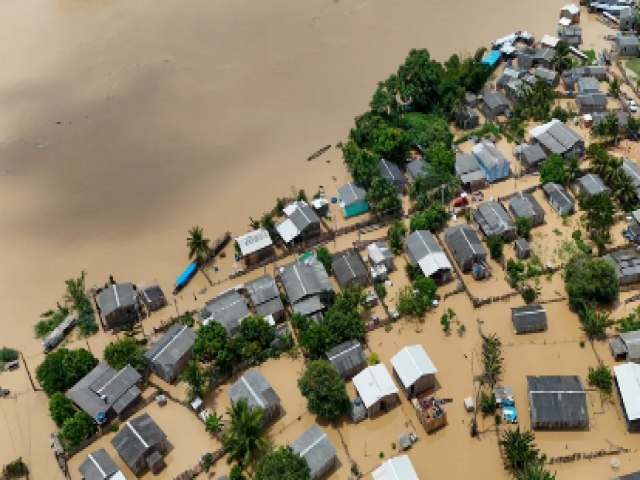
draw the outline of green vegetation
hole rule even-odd
[[[492,415],[496,413],[496,400],[495,396],[492,392],[488,392],[482,391],[480,396],[479,407],[480,411],[485,415]]]
[[[557,72],[561,73],[573,66],[570,49],[568,45],[564,41],[560,41],[556,46],[555,53],[554,57],[552,61],[552,65]]]
[[[201,365],[196,361],[192,360],[185,367],[180,376],[188,385],[188,389],[187,396],[190,401],[197,397],[201,397],[205,396],[210,387],[213,376],[211,367],[205,367]]]
[[[203,229],[198,226],[194,226],[189,230],[187,239],[188,257],[191,260],[195,260],[203,274],[211,286],[214,285],[205,270],[205,262],[210,252],[210,239],[204,236]]]
[[[372,182],[371,186],[366,194],[366,198],[372,211],[376,213],[392,213],[400,210],[402,206],[402,203],[396,188],[388,179],[381,177],[376,177]]]
[[[180,323],[189,327],[193,327],[195,324],[195,319],[192,313],[190,312],[185,312],[179,317],[179,321]]]
[[[455,144],[459,144],[467,141],[473,136],[480,138],[483,138],[488,135],[491,135],[498,140],[501,136],[501,131],[500,126],[494,123],[490,122],[481,126],[475,130],[471,132],[465,134],[455,139],[453,143]]]
[[[618,97],[620,93],[620,87],[621,89],[620,80],[616,77],[614,76],[610,79],[609,84],[609,92],[614,98],[618,98]]]
[[[596,367],[589,367],[588,378],[589,385],[598,388],[602,394],[608,397],[612,395],[613,378],[610,370],[601,360]]]
[[[585,225],[596,245],[600,254],[604,253],[606,244],[610,242],[610,228],[614,222],[614,205],[606,192],[601,193],[582,198],[580,202],[580,206],[585,212],[583,216],[583,221]]]
[[[331,275],[332,261],[332,256],[327,247],[322,245],[315,249],[316,257],[319,262],[323,265],[327,274]]]
[[[415,280],[412,285],[408,285],[402,288],[399,292],[397,304],[398,313],[403,316],[411,316],[417,318],[421,318],[427,309],[432,305],[437,288],[436,284],[431,278],[420,275]]]
[[[530,430],[522,430],[518,427],[514,430],[505,430],[501,436],[500,445],[508,468],[514,474],[521,473],[532,467],[542,465],[545,459],[540,455],[535,443],[535,435]]]
[[[501,342],[497,335],[495,334],[486,335],[482,334],[482,359],[483,367],[482,382],[488,384],[492,389],[503,373],[503,359],[501,353]]]
[[[76,412],[73,402],[62,392],[56,392],[50,397],[48,406],[51,418],[58,427],[62,427],[65,421],[70,418],[73,417]]]
[[[97,359],[86,349],[70,350],[62,348],[54,352],[48,354],[45,359],[36,369],[36,377],[42,386],[47,395],[50,396],[57,392],[64,392],[73,386],[83,377],[91,371],[98,363]]]
[[[209,433],[213,435],[214,437],[218,438],[224,427],[224,423],[221,415],[219,415],[214,412],[209,414],[206,418],[205,423],[205,430]]]
[[[384,299],[387,295],[387,291],[385,286],[384,283],[380,282],[375,282],[373,286],[375,291],[377,295],[380,299]]]
[[[516,228],[517,226],[518,235],[523,238],[528,239],[530,238],[530,234],[532,227],[532,217],[519,217],[515,219]]]
[[[439,201],[435,201],[424,210],[413,215],[410,221],[410,231],[413,232],[417,230],[427,230],[433,233],[438,231],[446,224],[447,216],[444,205]]]
[[[236,464],[232,466],[229,476],[229,480],[247,480],[247,477],[244,475],[240,466]]]
[[[602,138],[606,140],[610,144],[617,144],[618,137],[620,132],[620,127],[619,123],[618,118],[615,112],[611,112],[606,116],[605,120],[596,124],[593,128],[592,132],[594,136]]]
[[[518,472],[515,473],[515,480],[555,480],[556,475],[551,473],[544,468],[542,462],[535,464],[527,466],[524,471]]]
[[[34,327],[34,330],[36,338],[43,338],[50,334],[70,313],[68,308],[64,306],[59,306],[55,311],[51,309],[45,312],[40,315],[41,320],[36,323]]]
[[[406,232],[406,227],[402,220],[397,220],[389,227],[387,237],[390,249],[393,253],[397,255],[403,252],[404,248],[404,235]]]
[[[298,385],[303,396],[308,400],[308,410],[322,418],[332,420],[338,418],[349,408],[349,398],[346,391],[345,383],[334,366],[328,360],[317,360],[309,363],[305,371],[298,381]]]
[[[593,172],[601,176],[605,184],[610,188],[612,193],[622,208],[628,211],[634,208],[637,203],[635,191],[635,187],[631,178],[622,167],[622,158],[616,157],[610,154],[604,145],[597,143],[592,143],[586,151],[591,161]],[[600,211],[605,208],[605,201],[599,198],[598,203]]]
[[[544,268],[538,256],[534,256],[526,263],[519,260],[509,259],[506,264],[506,268],[509,284],[513,288],[517,288],[520,283],[533,278],[541,276],[544,272]]]
[[[499,235],[490,235],[486,238],[486,242],[489,248],[490,255],[492,259],[497,260],[502,259],[504,246],[504,242],[503,238]]]
[[[640,76],[640,58],[632,58],[626,61],[626,67],[635,73],[639,78]]]
[[[587,63],[588,65],[592,65],[597,59],[596,53],[595,51],[591,49],[586,49],[588,50],[582,50],[582,54],[583,52],[587,57]]]
[[[5,363],[12,362],[18,360],[19,355],[19,351],[9,347],[3,346],[5,347],[0,348],[0,371],[4,367]]]
[[[89,414],[83,411],[77,411],[74,416],[66,419],[60,431],[60,438],[66,450],[72,449],[91,436],[97,431],[97,426],[96,424]]]
[[[95,319],[95,314],[89,298],[86,293],[86,272],[82,271],[79,277],[65,280],[66,288],[64,298],[65,304],[71,306],[71,309],[79,316],[76,323],[80,332],[81,336],[90,336],[98,332],[98,326]]]
[[[619,324],[616,328],[617,331],[622,333],[631,331],[640,330],[640,307],[637,307],[635,311],[630,314],[626,317],[620,320]]]
[[[367,361],[368,365],[375,365],[379,363],[379,356],[376,352],[372,352],[367,358]]]
[[[276,450],[272,451],[265,455],[258,465],[255,472],[254,479],[257,480],[311,480],[309,468],[305,460],[297,454],[288,446],[281,446]]]
[[[21,457],[3,466],[2,472],[2,476],[7,479],[16,479],[24,477],[28,478],[29,472],[28,467]]]
[[[446,201],[452,198],[460,185],[460,181],[455,174],[455,156],[452,150],[443,144],[438,144],[425,151],[425,155],[429,160],[424,169],[424,173],[415,178],[409,188],[409,196],[419,210],[425,209],[434,201]]]
[[[142,347],[132,337],[127,336],[110,343],[106,347],[104,351],[104,359],[114,370],[119,370],[129,365],[139,372],[140,374],[144,374],[145,367],[144,358],[144,352]]]
[[[522,297],[526,304],[530,304],[535,301],[539,294],[538,290],[534,287],[530,285],[526,284],[521,287],[520,292]]]
[[[565,185],[567,182],[567,175],[565,169],[565,161],[559,154],[550,154],[544,161],[540,169],[540,176],[542,184],[551,183],[549,182]]]
[[[236,462],[243,469],[253,467],[264,455],[267,451],[269,444],[268,440],[262,436],[264,432],[263,410],[258,407],[250,407],[245,399],[241,399],[231,407],[228,412],[230,423],[223,432],[221,439],[224,448],[227,453],[227,463]]]

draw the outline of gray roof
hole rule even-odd
[[[281,267],[279,275],[288,297],[291,304],[295,304],[309,296],[317,295],[323,291],[333,291],[331,283],[323,265],[315,259],[308,259],[304,261],[296,261]]]
[[[317,478],[328,470],[336,462],[336,450],[324,431],[315,423],[299,437],[290,444],[292,450],[306,460],[310,470],[311,478]]]
[[[562,186],[555,183],[547,183],[542,187],[545,193],[563,210],[569,209],[572,211],[575,205],[575,201]]]
[[[178,323],[171,326],[169,330],[161,337],[159,341],[152,345],[144,354],[145,360],[149,363],[170,367],[174,367],[192,347],[196,337],[195,333],[191,328],[186,325]]]
[[[325,306],[320,299],[318,295],[314,295],[299,301],[292,305],[292,312],[301,314],[309,316],[321,311],[324,310]]]
[[[640,280],[640,254],[634,250],[630,249],[612,252],[606,255],[603,258],[613,265],[616,271],[617,277],[622,284],[634,283]]]
[[[624,35],[616,37],[615,42],[618,46],[625,47],[634,47],[632,46],[640,47],[640,39],[635,35]]]
[[[504,94],[499,91],[487,90],[483,92],[483,102],[492,110],[508,107],[509,103],[507,99]]]
[[[253,304],[257,314],[263,316],[267,316],[281,311],[285,308],[281,300],[279,291],[274,278],[269,275],[264,275],[254,280],[245,283],[245,287]]]
[[[464,98],[465,102],[468,106],[474,107],[477,104],[478,100],[478,96],[470,92],[465,92]]]
[[[552,61],[555,55],[555,50],[550,47],[541,47],[535,50],[534,60],[539,61],[544,61],[548,62]]]
[[[114,461],[108,454],[104,448],[103,448],[89,454],[85,460],[79,465],[79,470],[84,480],[106,480],[119,471],[120,469]]]
[[[478,224],[483,233],[487,236],[494,235],[502,235],[507,232],[516,230],[515,224],[502,204],[495,201],[489,201],[479,205],[474,213],[474,219]]]
[[[579,91],[581,92],[599,91],[600,83],[598,79],[594,77],[580,77],[577,82]]]
[[[611,480],[640,480],[640,470],[635,472],[634,472],[616,477],[615,477]]]
[[[527,376],[529,403],[532,424],[544,424],[554,426],[566,425],[571,426],[587,426],[589,421],[586,400],[586,395],[582,381],[578,376]]]
[[[556,119],[554,119],[547,123],[534,128],[530,132],[532,137],[534,138],[546,148],[553,153],[563,154],[572,149],[575,145],[584,140],[577,133],[565,124]]]
[[[526,306],[511,308],[511,317],[516,333],[525,333],[542,331],[547,329],[547,317],[546,312],[541,305],[534,304]]]
[[[152,285],[145,287],[142,291],[143,300],[148,304],[154,303],[158,301],[162,300],[166,301],[166,298],[162,290],[159,285]]]
[[[608,116],[612,113],[616,115],[619,127],[620,128],[626,128],[628,125],[629,117],[629,113],[619,110],[614,111],[596,112],[592,113],[593,122],[594,126],[606,121]]]
[[[537,67],[534,72],[534,75],[538,78],[542,79],[551,84],[555,82],[558,76],[558,74],[555,70],[551,70],[543,67]]]
[[[371,243],[367,248],[370,261],[376,264],[382,263],[386,261],[394,258],[394,254],[390,250],[387,245],[385,241],[377,241]]]
[[[87,413],[95,420],[100,413],[107,414],[111,408],[118,414],[123,411],[140,396],[140,391],[136,385],[140,380],[142,376],[128,364],[118,372],[103,361],[65,393],[76,405]]]
[[[378,170],[381,176],[389,180],[395,184],[406,184],[407,182],[406,178],[400,169],[395,163],[388,161],[384,159],[380,159],[378,163]]]
[[[640,329],[635,331],[619,333],[618,336],[623,344],[630,360],[636,361],[640,360]]]
[[[338,194],[341,200],[344,204],[349,205],[366,199],[366,191],[353,183],[349,183],[339,188],[338,189]]]
[[[622,167],[625,172],[631,179],[633,183],[636,188],[640,187],[640,167],[634,162],[628,158],[624,157],[622,163]]]
[[[433,253],[442,253],[443,251],[440,245],[430,231],[424,230],[417,230],[406,237],[406,242],[408,254],[412,261],[416,263],[426,256]]]
[[[219,323],[231,334],[235,333],[239,327],[241,321],[250,315],[247,305],[243,297],[236,290],[229,290],[206,302],[205,307],[213,319]]]
[[[444,234],[445,240],[449,249],[456,259],[460,267],[469,260],[478,257],[486,258],[487,253],[478,236],[474,230],[469,225],[464,224],[455,226],[446,229]]]
[[[526,239],[522,238],[517,238],[514,243],[516,250],[520,251],[521,252],[531,252],[531,247],[529,243]]]
[[[505,67],[502,73],[498,78],[495,84],[499,86],[504,86],[514,79],[518,79],[522,76],[523,72],[519,70],[509,67]]]
[[[483,141],[473,147],[472,151],[484,165],[488,169],[510,163],[505,156],[492,142]]]
[[[349,340],[334,347],[327,351],[326,354],[327,359],[335,366],[338,372],[342,375],[349,371],[353,368],[360,365],[366,365],[367,359],[359,341],[355,340]]]
[[[415,180],[419,176],[425,174],[425,169],[426,163],[421,159],[415,159],[407,164],[407,171],[410,177]]]
[[[478,162],[477,158],[472,154],[456,154],[455,166],[456,174],[459,176],[473,172],[482,171]]]
[[[122,283],[111,285],[107,288],[98,294],[97,301],[103,315],[107,316],[121,307],[127,307],[135,305],[137,302],[136,293],[132,283]]]
[[[368,276],[368,271],[360,255],[353,249],[347,249],[347,250],[334,254],[332,261],[332,271],[339,285],[344,289],[351,282],[356,279],[366,279]]]
[[[166,435],[147,413],[143,414],[122,424],[119,430],[111,441],[111,443],[126,464],[136,472],[137,468],[132,468],[141,458],[146,456],[150,449],[155,448],[162,443],[166,439]]]
[[[544,218],[544,210],[532,194],[521,191],[510,197],[508,201],[509,207],[516,218],[525,217],[534,218],[532,217]]]
[[[607,106],[607,98],[605,93],[601,92],[596,93],[590,93],[578,94],[576,97],[576,102],[580,108],[581,107],[589,108]]]
[[[530,167],[534,166],[541,163],[546,159],[547,155],[539,144],[529,144],[526,143],[518,145],[514,148],[514,154],[525,166]]]
[[[264,410],[280,405],[280,399],[260,371],[256,370],[252,370],[241,376],[228,390],[228,394],[233,404],[236,404],[240,399],[245,398],[250,407],[259,407]]]
[[[589,196],[594,195],[601,193],[606,193],[610,191],[608,187],[604,183],[600,176],[596,174],[590,173],[581,177],[577,181],[582,191]]]
[[[304,201],[293,202],[294,209],[288,217],[295,225],[300,233],[310,225],[315,224],[319,224],[320,222],[319,218],[313,209]]]

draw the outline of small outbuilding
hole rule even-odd
[[[405,191],[407,184],[407,180],[397,164],[391,162],[384,159],[380,159],[378,163],[378,171],[381,177],[385,178],[391,182],[397,189],[401,194]]]
[[[163,455],[167,453],[169,444],[166,435],[146,412],[132,420],[123,423],[111,442],[112,445],[125,463],[135,475],[140,476],[147,468],[156,474],[165,466]]]
[[[480,118],[478,114],[474,109],[469,106],[465,105],[460,110],[455,112],[454,115],[455,122],[457,127],[466,130],[476,128],[480,122]]]
[[[543,149],[548,154],[556,153],[564,157],[574,154],[580,156],[584,150],[584,139],[564,123],[556,119],[552,119],[551,121],[545,124],[535,127],[530,130],[530,135],[533,143],[538,143]]]
[[[275,322],[279,322],[285,319],[285,308],[282,301],[278,287],[273,277],[269,275],[264,275],[245,283],[245,287],[256,314],[263,317],[268,320],[270,317]]]
[[[197,335],[189,326],[178,323],[171,326],[161,339],[148,349],[144,354],[145,362],[151,371],[171,384],[175,380],[191,358],[193,344]]]
[[[568,46],[578,48],[582,43],[582,27],[577,25],[569,25],[561,28],[560,33],[560,39],[565,42]]]
[[[353,183],[348,183],[338,189],[339,203],[345,217],[348,218],[359,215],[368,211],[369,207],[366,197],[366,191]]]
[[[524,143],[514,147],[513,153],[515,158],[519,160],[524,170],[529,171],[536,169],[543,163],[547,156],[542,147],[538,144],[533,144]]]
[[[580,77],[577,82],[578,88],[578,92],[581,94],[585,94],[598,93],[600,90],[600,83],[598,79],[594,77]]]
[[[538,79],[544,80],[549,86],[554,87],[558,85],[559,79],[559,75],[556,71],[552,69],[539,66],[534,71],[534,76]]]
[[[394,406],[398,401],[398,390],[391,376],[386,368],[382,363],[377,365],[369,366],[353,377],[353,383],[355,388],[367,411],[370,419]]]
[[[533,226],[543,225],[545,213],[542,207],[531,193],[520,191],[509,198],[508,203],[510,210],[516,219],[521,218],[530,218]]]
[[[334,254],[332,261],[332,271],[338,283],[343,290],[357,286],[363,287],[367,285],[369,280],[367,267],[359,254],[353,248]]]
[[[446,228],[444,235],[445,242],[451,253],[455,259],[459,267],[463,272],[467,272],[471,270],[475,264],[485,262],[487,257],[487,252],[480,240],[476,232],[469,225],[464,224]]]
[[[576,4],[570,3],[572,4],[568,4],[561,8],[560,13],[560,17],[568,20],[573,24],[579,23],[580,19],[580,8]]]
[[[376,241],[368,245],[367,248],[368,261],[372,267],[384,266],[389,271],[393,270],[394,266],[394,256],[384,241]]]
[[[445,282],[451,279],[453,268],[442,248],[432,233],[426,230],[417,230],[406,237],[407,252],[410,259],[413,264],[418,265],[425,276],[430,277],[439,282]]]
[[[106,328],[114,331],[118,331],[128,325],[139,321],[141,317],[140,312],[140,307],[134,285],[130,283],[111,284],[97,295],[97,303],[99,311]]]
[[[435,384],[435,376],[437,369],[421,345],[416,344],[405,347],[390,359],[395,374],[400,381],[405,393],[408,398],[412,398],[430,389],[434,388]]]
[[[640,39],[635,35],[622,35],[616,37],[614,41],[614,46],[613,50],[620,56],[629,57],[635,57],[639,56],[640,52]]]
[[[589,427],[589,419],[586,400],[586,393],[582,380],[577,376],[527,376],[529,407],[531,419],[531,428],[536,429],[550,429],[554,430],[585,429]]]
[[[543,190],[551,207],[561,216],[571,215],[575,209],[575,201],[567,191],[562,186],[555,183],[548,183],[543,185]]]
[[[149,285],[151,286],[144,287],[141,292],[141,296],[143,304],[144,304],[149,312],[153,312],[158,310],[162,308],[168,304],[167,300],[160,286],[158,285]]]
[[[317,424],[314,424],[299,437],[290,444],[293,451],[305,460],[309,468],[312,480],[318,480],[328,475],[335,467],[337,463],[337,452],[327,435]]]
[[[614,268],[621,286],[626,286],[635,284],[640,282],[640,254],[635,250],[629,249],[612,252],[602,257],[611,264]]]
[[[393,457],[384,462],[381,466],[372,471],[372,480],[420,480],[410,460],[409,456],[405,455],[398,455],[400,456]]]
[[[236,238],[236,242],[239,248],[241,257],[246,266],[252,265],[273,256],[275,252],[272,240],[267,230],[260,228]]]
[[[421,158],[416,159],[411,161],[407,164],[407,173],[410,179],[414,181],[420,176],[426,175],[426,165],[425,161]]]
[[[487,186],[487,178],[476,157],[472,154],[457,154],[455,162],[455,171],[461,182],[464,189],[470,191],[478,190]]]
[[[578,109],[578,113],[582,115],[587,114],[591,114],[599,112],[605,112],[607,109],[608,100],[606,94],[602,92],[592,93],[578,94],[576,97],[576,102]]]
[[[265,425],[270,423],[276,419],[281,413],[281,402],[280,398],[259,370],[251,370],[243,375],[229,388],[228,394],[234,406],[240,399],[245,399],[250,407],[258,407],[262,409],[264,413],[264,421]]]
[[[484,140],[472,147],[472,153],[476,158],[480,167],[484,173],[488,182],[494,182],[506,178],[510,175],[510,165],[508,160],[503,153],[499,151],[493,143]]]
[[[637,199],[640,199],[640,167],[633,161],[627,157],[623,157],[622,162],[622,168],[623,170],[631,180],[636,190],[636,195]]]
[[[521,334],[545,331],[547,328],[547,317],[545,309],[540,305],[534,304],[512,308],[511,311],[511,316],[515,331],[516,334]]]
[[[333,287],[324,267],[314,256],[301,261],[299,260],[280,267],[278,275],[294,313],[299,313],[310,316],[317,314],[323,311],[327,305],[322,304],[321,295],[325,292],[333,292]]]
[[[627,363],[623,365],[617,365],[613,367],[615,383],[627,426],[629,432],[640,432],[640,365],[633,363]]]
[[[515,252],[518,259],[524,259],[528,258],[531,254],[531,246],[527,240],[523,238],[519,238],[515,240],[514,245]]]
[[[593,173],[589,173],[581,177],[577,180],[578,187],[582,193],[587,196],[590,196],[602,193],[610,193],[610,189],[607,187],[602,179],[599,175]]]
[[[509,241],[515,239],[517,235],[517,229],[515,224],[502,204],[496,201],[489,201],[479,205],[473,215],[473,217],[483,234],[487,237],[494,235],[501,236],[505,241]]]
[[[209,315],[201,321],[206,325],[211,321],[215,321],[221,324],[225,329],[229,335],[234,335],[238,332],[242,320],[251,314],[244,299],[236,290],[232,289],[221,294],[205,303],[204,312]]]
[[[637,331],[623,332],[618,334],[610,340],[610,347],[612,354],[617,361],[624,361],[636,363],[640,363],[640,330],[635,330]]]
[[[126,478],[113,459],[109,455],[104,448],[103,448],[89,454],[85,460],[79,465],[79,471],[83,480],[126,480]]]
[[[484,115],[488,120],[492,121],[501,115],[505,115],[510,108],[508,100],[502,92],[486,89],[482,95],[482,101],[480,105],[480,109]]]
[[[367,358],[359,341],[355,340],[350,340],[337,345],[326,352],[326,356],[328,360],[336,369],[342,378],[348,379],[361,372],[367,365]]]

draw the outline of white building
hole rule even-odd
[[[370,418],[386,410],[397,403],[398,399],[398,389],[387,369],[383,364],[377,364],[366,368],[353,378],[353,384],[365,407]]]
[[[411,462],[410,458],[406,455],[400,455],[391,458],[385,462],[379,467],[372,472],[372,480],[420,480]]]
[[[395,355],[391,359],[391,363],[394,371],[401,383],[407,396],[411,398],[435,386],[435,376],[437,369],[421,345],[411,345],[403,348]]]

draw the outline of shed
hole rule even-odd
[[[401,455],[399,456],[393,457],[384,462],[381,466],[372,471],[372,480],[420,480],[410,460],[409,456],[405,455]]]
[[[368,416],[372,418],[378,414],[385,411],[397,403],[398,399],[398,389],[394,383],[391,376],[383,364],[376,364],[378,365],[369,366],[353,377],[353,384],[367,411]]]
[[[337,452],[327,435],[317,424],[314,424],[299,437],[290,444],[293,451],[305,460],[309,468],[312,480],[317,480],[324,477],[336,466],[337,460]]]
[[[610,340],[610,347],[612,354],[616,360],[620,360],[629,362],[640,363],[640,330],[635,330],[637,331],[625,332],[620,333]]]
[[[529,171],[539,167],[543,163],[547,156],[545,152],[539,144],[532,144],[524,143],[514,147],[514,155],[520,162],[524,170]]]
[[[575,201],[563,187],[555,183],[547,183],[542,187],[545,194],[550,205],[559,215],[563,216],[573,214],[575,207]]]
[[[534,74],[537,79],[541,79],[545,81],[549,85],[553,87],[557,86],[559,80],[559,76],[557,72],[549,68],[547,68],[540,66],[534,70]]]
[[[468,225],[463,224],[447,228],[444,234],[445,241],[451,253],[454,257],[459,267],[463,272],[467,272],[472,269],[474,264],[486,261],[487,253],[476,232]]]
[[[502,204],[496,201],[490,201],[480,204],[477,208],[473,216],[478,225],[485,236],[498,235],[507,241],[515,239],[517,235],[517,229],[515,224]]]
[[[640,52],[640,41],[637,36],[633,35],[625,35],[621,36],[616,36],[614,43],[614,50],[618,55],[622,56],[635,57],[639,56]]]
[[[134,285],[130,283],[111,284],[97,295],[97,302],[100,313],[107,329],[118,331],[128,324],[136,322],[140,320],[139,304]]]
[[[606,94],[602,92],[592,93],[578,94],[576,97],[576,102],[579,114],[586,114],[606,111],[608,102]]]
[[[289,264],[279,267],[279,278],[287,295],[289,301],[294,311],[305,314],[310,315],[325,309],[319,297],[324,292],[333,290],[330,280],[323,265],[312,256],[306,260],[293,262]]]
[[[161,339],[145,352],[144,356],[147,366],[157,375],[169,383],[173,382],[191,358],[192,349],[196,336],[195,332],[188,326],[177,323],[171,326]]]
[[[390,181],[397,188],[400,193],[404,192],[407,184],[407,180],[397,164],[394,163],[381,158],[378,163],[378,171],[380,175]]]
[[[526,306],[511,308],[511,318],[516,334],[531,333],[545,331],[547,328],[547,317],[545,309],[540,304],[531,304]]]
[[[466,105],[459,110],[455,112],[455,122],[458,127],[462,129],[470,129],[475,128],[479,125],[480,121],[479,116],[474,109]]]
[[[631,7],[627,7],[620,10],[619,22],[619,27],[621,31],[627,31],[633,29],[635,22],[635,10]]]
[[[538,226],[543,224],[545,214],[543,209],[535,198],[531,193],[520,191],[509,198],[508,202],[510,210],[516,219],[526,217],[531,218],[533,227]]]
[[[593,173],[589,173],[577,179],[578,186],[583,194],[587,196],[590,196],[602,193],[609,193],[610,189],[605,185],[603,179],[598,175]]]
[[[430,389],[434,388],[435,384],[435,376],[437,369],[421,345],[416,344],[404,347],[395,355],[390,359],[394,372],[398,378],[408,398],[412,398]]]
[[[333,364],[342,378],[350,378],[362,371],[367,365],[367,359],[359,341],[355,340],[350,340],[337,345],[326,352],[326,356],[329,362]]]
[[[476,158],[480,167],[485,174],[487,181],[492,182],[506,178],[510,175],[510,165],[508,159],[496,147],[493,143],[484,140],[472,147],[472,153]]]
[[[510,108],[508,100],[502,92],[485,89],[482,95],[482,101],[480,105],[480,109],[488,120],[494,120],[501,115],[505,115]]]
[[[553,429],[557,430],[576,429],[586,429],[589,425],[589,419],[586,401],[586,394],[582,380],[577,376],[527,376],[529,407],[531,419],[531,428],[536,429]]]
[[[580,10],[578,6],[572,3],[573,4],[568,4],[561,8],[560,13],[560,18],[564,18],[568,19],[573,23],[578,23],[580,20]]]
[[[275,226],[277,231],[284,243],[289,243],[295,240],[301,241],[318,236],[321,232],[321,228],[320,219],[312,208],[305,201],[296,201],[284,207],[284,212],[287,218]]]
[[[221,324],[225,329],[229,335],[235,335],[239,330],[241,321],[250,315],[248,307],[244,299],[236,290],[230,289],[205,303],[205,309],[209,316],[203,320],[203,324],[207,324],[211,321],[215,321]]]
[[[614,371],[615,384],[625,417],[627,428],[630,432],[636,432],[640,431],[640,365],[633,363],[628,363],[621,365],[617,365],[613,367]]]
[[[578,88],[579,93],[584,94],[596,93],[600,91],[600,83],[598,79],[594,77],[580,77],[577,82]]]
[[[412,263],[418,265],[425,276],[430,277],[439,282],[444,282],[451,279],[453,268],[442,248],[432,233],[426,230],[417,230],[406,237],[407,253]]]
[[[609,253],[603,257],[607,261],[613,266],[616,272],[620,285],[625,286],[635,284],[640,282],[640,255],[636,250],[630,249],[626,249]]]
[[[477,106],[479,102],[479,99],[477,95],[473,93],[467,91],[464,95],[464,99],[465,105],[471,108],[473,108]]]
[[[531,142],[540,144],[547,154],[556,153],[565,157],[570,154],[581,155],[584,150],[584,139],[564,123],[556,119],[552,119],[550,122],[530,129]]]
[[[161,455],[166,453],[168,449],[167,436],[146,412],[132,420],[122,424],[119,430],[111,441],[111,443],[122,459],[135,475],[141,475],[148,467],[153,473],[157,473],[165,466]]]
[[[353,183],[348,183],[338,189],[339,203],[345,217],[348,218],[367,212],[370,208],[366,199],[366,191]]]
[[[79,471],[84,480],[126,480],[126,478],[112,458],[109,455],[104,448],[103,448],[89,454],[85,460],[79,465]]]
[[[564,42],[571,47],[578,48],[581,43],[582,45],[582,27],[575,25],[569,25],[561,28],[560,33],[560,39]]]
[[[270,257],[274,254],[274,250],[273,243],[268,231],[262,228],[260,228],[236,238],[235,240],[239,247],[241,256],[246,266],[248,266]]]
[[[141,292],[141,297],[144,304],[150,312],[156,311],[162,308],[167,305],[167,300],[162,290],[159,285],[149,285],[151,286],[144,287]]]
[[[347,250],[334,254],[332,260],[332,271],[338,283],[343,290],[357,286],[365,287],[368,282],[368,271],[359,253],[352,249]]]
[[[455,167],[456,173],[465,189],[470,190],[475,190],[483,188],[487,185],[487,179],[484,172],[480,166],[476,157],[472,154],[457,154],[456,156]]]
[[[241,399],[245,398],[249,406],[253,408],[258,407],[262,409],[264,413],[264,421],[265,425],[270,423],[280,415],[281,411],[281,402],[279,397],[259,370],[251,370],[243,375],[229,388],[228,393],[231,400],[234,405]]]
[[[266,274],[255,279],[245,283],[245,287],[256,314],[265,318],[269,317],[273,318],[276,322],[284,320],[285,310],[282,300],[280,296],[280,292],[273,277]]]
[[[533,59],[533,65],[542,66],[546,68],[551,68],[553,60],[555,56],[555,51],[553,48],[546,46],[542,46],[536,49]]]
[[[425,175],[425,170],[426,164],[422,158],[418,158],[407,163],[407,172],[411,180],[415,181],[417,177]]]
[[[382,265],[389,271],[393,269],[394,265],[394,256],[384,241],[377,241],[367,245],[367,253],[369,262],[373,268]]]
[[[515,251],[517,259],[524,259],[529,257],[531,253],[531,247],[529,243],[526,239],[522,238],[515,239],[514,246]]]

